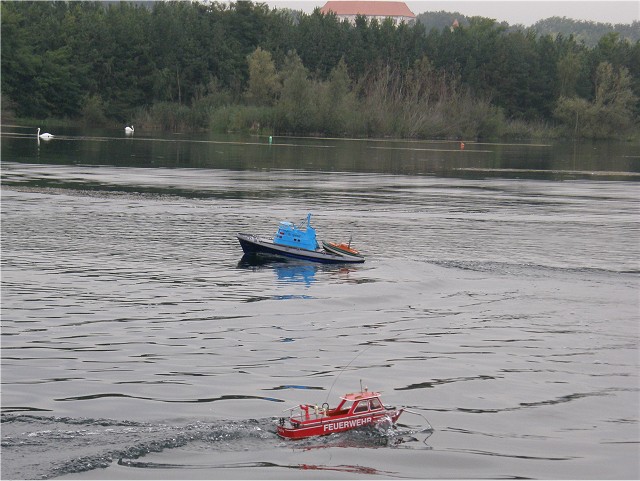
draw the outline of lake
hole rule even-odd
[[[631,479],[639,478],[640,144],[617,142],[481,143],[461,142],[293,138],[260,136],[159,134],[138,128],[131,138],[119,130],[52,130],[54,141],[38,141],[33,128],[2,126],[2,476],[6,479],[309,479],[462,478]],[[381,393],[386,404],[410,408],[394,427],[369,428],[301,441],[279,439],[274,424],[298,403],[331,404],[362,385]],[[310,211],[320,239],[352,242],[366,257],[365,264],[328,266],[299,261],[245,258],[235,236],[239,231],[272,236],[280,220],[302,221]]]

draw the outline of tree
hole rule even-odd
[[[609,62],[603,62],[598,67],[596,77],[594,106],[596,110],[596,121],[602,135],[606,137],[614,136],[619,133],[623,133],[632,128],[634,123],[633,112],[637,98],[633,93],[631,87],[631,81],[628,70],[623,66],[616,70]]]
[[[355,20],[355,26],[349,28],[345,59],[351,70],[353,77],[357,79],[380,67],[377,63],[377,59],[378,53],[373,46],[375,45],[374,39],[370,28],[365,17],[359,14]]]
[[[308,77],[308,71],[304,66],[300,58],[294,50],[287,55],[281,74],[283,81],[281,94],[277,104],[280,118],[284,129],[292,132],[308,132],[314,124],[315,116],[313,101],[313,87],[311,82]]]
[[[274,62],[270,53],[258,47],[254,52],[247,57],[249,76],[248,86],[245,95],[248,101],[255,105],[273,105],[281,87],[278,74],[277,74]]]
[[[348,26],[341,24],[333,13],[323,15],[317,7],[313,13],[302,17],[296,29],[296,49],[304,65],[321,79],[326,79],[331,71],[342,57],[347,46],[346,38]]]
[[[576,97],[571,98],[563,97],[559,99],[555,112],[556,117],[576,136],[581,136],[601,138],[609,138],[621,136],[635,128],[634,109],[637,99],[631,88],[631,80],[627,69],[623,67],[616,69],[609,63],[603,62],[597,68],[594,90],[594,102],[589,102],[584,99]]]
[[[32,81],[38,61],[27,37],[28,29],[24,14],[19,11],[16,3],[8,2],[1,4],[2,12],[1,18],[2,22],[1,63],[2,76],[0,75],[3,100],[10,99],[15,106],[18,115],[24,115],[25,105],[18,100],[28,97],[28,92],[34,90]]]
[[[331,72],[328,81],[323,84],[318,96],[318,106],[320,118],[320,123],[325,133],[337,135],[342,135],[348,128],[350,119],[355,108],[355,99],[351,91],[351,83],[346,62],[342,58]]]
[[[577,84],[581,71],[581,66],[583,62],[583,58],[580,54],[573,51],[568,51],[558,59],[556,68],[559,86],[559,96],[569,98],[575,96],[577,93]]]

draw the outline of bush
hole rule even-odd
[[[0,116],[1,116],[2,123],[6,123],[8,121],[15,119],[15,113],[16,103],[6,95],[0,92],[0,104],[1,112]]]
[[[217,132],[252,132],[257,133],[272,132],[275,122],[275,113],[274,108],[263,106],[228,106],[210,111],[209,122],[209,126],[212,131]]]
[[[149,122],[152,126],[162,130],[176,132],[182,130],[186,130],[192,125],[191,108],[174,102],[161,102],[152,106],[149,111]]]
[[[549,138],[555,138],[560,136],[560,130],[543,122],[522,121],[524,120],[517,120],[511,120],[505,123],[505,126],[502,134],[506,138],[518,139]]]
[[[81,117],[84,124],[88,126],[103,126],[107,124],[107,120],[104,109],[104,103],[102,99],[99,95],[95,94],[93,95],[89,95],[84,98],[81,109]]]

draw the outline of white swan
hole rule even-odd
[[[37,133],[38,138],[40,138],[44,140],[48,140],[53,138],[54,137],[52,134],[48,133],[44,133],[40,134],[40,128],[38,128]]]
[[[127,126],[125,128],[125,133],[130,134],[134,133],[134,129],[133,124],[131,127]]]

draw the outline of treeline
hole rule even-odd
[[[594,48],[567,35],[537,35],[531,31],[511,31],[491,20],[473,16],[457,28],[426,29],[423,23],[395,26],[390,22],[368,22],[360,16],[354,26],[316,11],[310,15],[243,1],[233,4],[174,2],[156,2],[149,8],[138,3],[64,2],[2,2],[2,111],[23,118],[69,118],[93,125],[107,125],[114,122],[137,124],[138,128],[237,130],[254,130],[262,132],[362,136],[393,136],[409,138],[531,136],[537,133],[595,137],[629,136],[637,132],[640,115],[640,42],[633,44],[613,32],[602,37]]]

